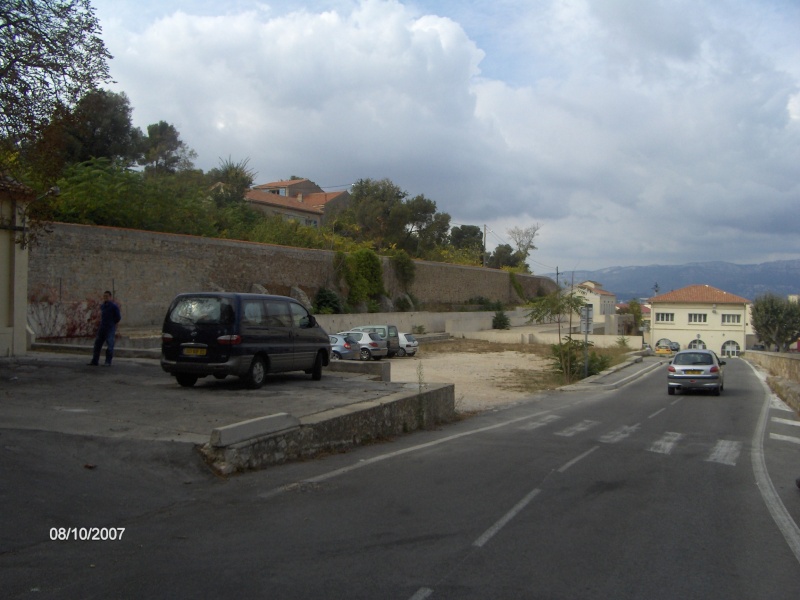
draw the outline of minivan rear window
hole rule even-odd
[[[171,322],[182,324],[231,324],[234,320],[234,310],[228,298],[210,297],[186,297],[180,299],[173,308],[168,317]]]

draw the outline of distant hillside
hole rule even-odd
[[[654,295],[654,285],[658,283],[659,293],[664,293],[693,284],[706,284],[751,300],[767,292],[771,292],[783,296],[790,294],[800,294],[800,260],[786,260],[755,264],[737,264],[722,262],[691,263],[682,265],[660,265],[621,267],[614,267],[593,271],[579,271],[559,273],[562,286],[572,282],[576,284],[590,279],[602,284],[603,288],[615,294],[620,302],[636,298],[648,298]],[[550,273],[545,276],[555,279],[555,273]]]

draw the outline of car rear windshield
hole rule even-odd
[[[678,354],[673,361],[674,364],[683,365],[711,365],[713,362],[711,355],[703,353],[686,353],[684,354]]]
[[[169,321],[180,324],[194,324],[198,325],[205,324],[231,324],[234,320],[234,309],[229,299],[214,297],[188,297],[179,299],[169,314]]]

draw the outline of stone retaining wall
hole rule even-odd
[[[303,249],[264,244],[114,228],[59,223],[52,226],[53,231],[31,249],[28,272],[28,294],[46,287],[65,303],[99,298],[103,290],[112,290],[123,309],[123,327],[160,327],[167,307],[174,296],[181,292],[222,290],[248,293],[261,286],[271,293],[288,295],[291,287],[298,287],[312,299],[321,286],[336,290],[337,282],[333,265],[335,253],[331,251]],[[423,307],[463,303],[477,296],[512,305],[521,302],[508,273],[500,270],[416,261],[416,273],[411,292]],[[532,275],[515,275],[528,297],[554,290],[557,285],[551,279]],[[383,259],[384,285],[390,297],[395,300],[403,291],[395,278],[390,259]]]

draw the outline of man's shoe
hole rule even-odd
[[[112,366],[111,365],[111,363],[104,363],[103,366],[108,367]]]
[[[97,362],[92,362],[94,361],[87,363],[87,366],[99,366]]]

